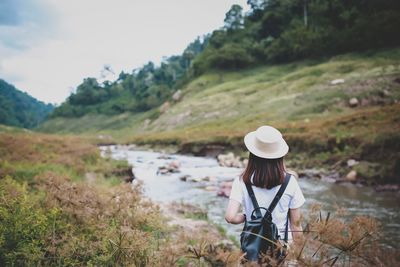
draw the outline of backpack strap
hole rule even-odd
[[[285,229],[284,238],[284,242],[287,243],[288,243],[288,234],[289,218],[289,212],[288,210],[286,224]]]
[[[282,196],[290,180],[291,174],[287,173],[286,174],[285,179],[283,184],[281,186],[273,200],[268,209],[268,211],[264,216],[264,217],[268,215],[268,213],[271,214],[274,209]],[[284,240],[287,244],[288,240],[288,234],[289,216],[289,212],[288,210],[287,216],[285,230],[284,236]]]
[[[292,174],[287,173],[285,177],[284,183],[282,184],[280,188],[270,205],[268,209],[268,210],[272,215],[272,212],[276,206],[283,194],[289,182],[291,175]]]
[[[272,214],[272,212],[276,206],[283,194],[289,182],[291,176],[288,172],[285,177],[284,183],[281,186],[270,205],[268,209],[269,213]],[[249,184],[245,183],[249,195],[252,201],[255,213],[256,212],[256,217],[261,217],[262,215],[257,201],[251,184]],[[267,215],[268,211],[266,214]]]
[[[251,184],[247,184],[246,182],[245,186],[246,185],[247,190],[252,202],[257,217],[262,217],[261,211],[257,201]]]

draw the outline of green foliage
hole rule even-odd
[[[198,54],[202,52],[207,42],[207,36],[202,39],[198,38],[186,47],[182,55],[169,57],[157,67],[151,62],[147,63],[141,68],[130,73],[121,72],[118,79],[114,82],[105,82],[101,84],[94,78],[86,78],[77,88],[76,92],[70,95],[66,102],[55,109],[51,116],[52,118],[59,117],[80,117],[90,113],[113,115],[119,114],[125,112],[143,112],[159,106],[171,97],[178,87],[182,85],[191,74],[190,69],[193,60]]]
[[[248,0],[251,10],[244,18],[244,24],[241,23],[240,8],[235,5],[228,12],[225,19],[225,29],[214,31],[204,52],[196,58],[194,68],[197,75],[213,69],[222,69],[243,68],[259,64],[275,62],[288,62],[299,59],[328,56],[350,51],[359,51],[400,45],[400,40],[397,30],[397,25],[400,25],[400,3],[395,0],[337,1],[294,1],[280,0],[258,1]],[[232,44],[242,49],[231,49]],[[235,52],[235,60],[228,60],[233,58]],[[239,58],[242,64],[237,64]]]
[[[228,30],[235,30],[241,28],[243,24],[243,8],[239,5],[237,4],[233,4],[230,9],[226,14],[224,21],[225,25],[225,28]]]
[[[1,79],[0,80],[0,124],[28,128],[32,128],[34,127],[46,119],[47,115],[53,110],[53,106],[50,104],[46,104],[42,102],[35,99],[27,94],[20,91],[10,84]]]
[[[118,162],[109,158],[100,158],[97,147],[86,143],[82,139],[41,135],[30,133],[7,134],[3,133],[0,137],[0,151],[2,155],[0,162],[0,266],[145,266],[149,259],[151,253],[155,248],[155,239],[163,230],[158,209],[152,203],[141,199],[141,189],[139,185],[134,187],[130,184],[121,183],[121,178],[128,174],[131,168],[127,161]]]
[[[68,100],[55,110],[51,117],[80,117],[91,113],[115,115],[127,112],[139,113],[158,107],[169,99],[175,91],[185,85],[194,77],[213,70],[228,70],[241,69],[263,64],[287,62],[307,58],[319,58],[351,51],[362,51],[400,45],[400,40],[397,29],[400,24],[400,2],[396,0],[327,1],[250,0],[246,2],[252,9],[244,16],[242,7],[234,4],[226,14],[224,27],[216,30],[209,36],[205,36],[202,41],[199,37],[188,46],[181,55],[172,56],[166,59],[157,67],[151,61],[141,68],[128,73],[121,72],[117,81],[100,84],[93,78],[86,78]]]
[[[42,259],[45,254],[45,250],[47,241],[46,238],[57,218],[59,213],[57,209],[51,209],[46,212],[40,208],[34,206],[33,198],[28,195],[26,186],[19,184],[9,177],[6,177],[0,180],[0,266],[30,266],[37,265]]]

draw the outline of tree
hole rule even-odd
[[[239,5],[235,4],[233,5],[232,5],[230,9],[226,14],[224,21],[225,25],[225,28],[228,30],[236,30],[242,27],[243,25],[243,8]]]
[[[267,0],[247,0],[247,3],[250,7],[253,13],[264,9],[265,7],[265,3],[266,5]]]

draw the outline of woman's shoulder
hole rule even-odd
[[[292,176],[293,177],[297,179],[299,178],[299,176],[297,172],[291,169],[286,169],[286,172]]]
[[[298,179],[298,175],[295,171],[291,170],[287,170],[287,173],[291,175],[287,188],[287,190],[289,194],[293,194],[298,190],[299,186]]]

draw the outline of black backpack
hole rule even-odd
[[[290,180],[290,174],[286,174],[284,183],[281,186],[268,209],[259,206],[254,194],[254,192],[250,184],[246,184],[247,191],[252,201],[254,209],[251,215],[251,220],[249,221],[245,220],[244,227],[240,237],[241,250],[246,253],[245,258],[250,261],[257,261],[261,255],[265,255],[266,254],[276,258],[281,259],[285,256],[284,250],[278,248],[277,242],[281,239],[277,226],[272,221],[272,212],[276,206],[284,192]],[[288,218],[287,216],[284,240],[286,245],[288,238]],[[264,216],[262,216],[261,209],[267,210]]]

